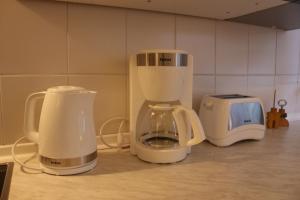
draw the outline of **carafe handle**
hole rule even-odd
[[[194,110],[186,108],[182,106],[179,106],[173,111],[173,115],[175,120],[176,121],[179,134],[179,142],[181,146],[191,146],[197,144],[201,142],[206,139],[205,138],[204,131],[202,125],[198,116]],[[182,113],[185,113],[186,118],[187,116],[187,121],[191,126],[193,133],[193,138],[188,140],[185,138],[187,138],[188,128],[186,127],[186,123],[183,122],[186,121],[182,119],[184,119]]]
[[[28,139],[36,143],[38,143],[39,134],[36,127],[35,126],[35,112],[37,101],[38,100],[44,98],[45,92],[36,92],[38,93],[33,93],[28,96],[25,103],[24,120],[23,130]]]

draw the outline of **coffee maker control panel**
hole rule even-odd
[[[184,53],[177,53],[167,52],[159,53],[161,52],[156,53],[150,52],[146,52],[148,53],[143,53],[137,54],[137,66],[167,66],[180,67],[184,67],[188,66],[188,55]]]

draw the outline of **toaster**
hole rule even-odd
[[[250,139],[259,140],[263,138],[265,134],[265,119],[262,102],[259,98],[237,94],[231,94],[227,95],[212,95],[204,96],[201,103],[199,114],[199,116],[203,126],[207,140],[213,144],[217,146],[228,146],[238,141]]]

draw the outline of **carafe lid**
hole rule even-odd
[[[84,92],[88,91],[86,89],[82,87],[72,86],[55,86],[57,87],[52,87],[47,89],[47,92],[52,92],[57,93],[62,92],[67,93],[65,92],[69,93],[73,93]]]

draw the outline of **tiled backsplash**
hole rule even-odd
[[[81,86],[98,91],[95,107],[96,124],[98,129],[107,118],[120,115],[128,116],[128,57],[138,50],[147,48],[184,49],[194,56],[194,108],[198,111],[201,95],[216,93],[230,93],[234,92],[260,96],[265,103],[266,109],[270,109],[274,87],[278,89],[278,98],[288,98],[288,113],[300,113],[299,82],[300,40],[300,30],[285,32],[253,26],[176,15],[94,6],[61,3],[49,1],[17,0],[0,0],[0,51],[1,95],[1,121],[0,144],[10,144],[23,134],[22,130],[24,103],[26,96],[31,92],[44,90],[51,86],[67,84]]]

